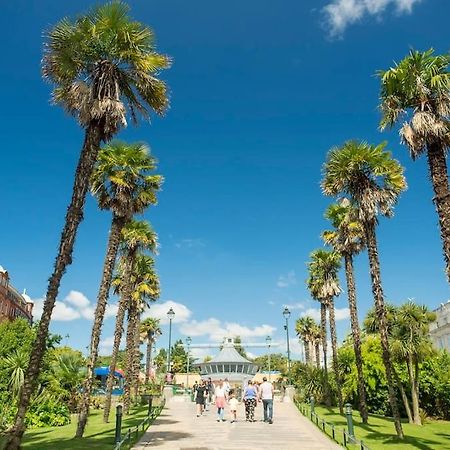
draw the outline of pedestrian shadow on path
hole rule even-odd
[[[192,437],[192,433],[180,432],[163,431],[159,432],[157,431],[153,431],[152,432],[150,428],[150,439],[146,440],[147,443],[151,444],[151,446],[161,446],[165,444],[170,441],[177,441],[182,439],[186,439]]]

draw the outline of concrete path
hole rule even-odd
[[[199,418],[195,417],[195,404],[170,401],[160,416],[148,430],[140,441],[133,449],[142,450],[153,447],[163,450],[295,450],[335,450],[343,449],[319,431],[310,421],[300,414],[293,403],[274,403],[274,423],[270,424],[260,421],[253,423],[245,422],[244,407],[240,407],[238,414],[238,423],[230,423],[228,411],[226,411],[226,422],[216,422],[216,416],[214,408]],[[262,407],[259,403],[254,417],[260,419],[262,415]]]

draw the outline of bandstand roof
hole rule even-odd
[[[213,358],[206,364],[213,363],[249,363],[251,362],[238,353],[234,347],[224,346],[217,356]]]

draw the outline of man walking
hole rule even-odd
[[[263,377],[263,382],[260,386],[259,391],[259,399],[262,400],[264,413],[264,422],[268,422],[269,424],[273,424],[273,405],[274,389],[272,383],[268,382],[266,377]]]

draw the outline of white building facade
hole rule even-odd
[[[445,349],[450,352],[450,300],[445,303],[441,303],[441,305],[433,311],[436,313],[436,321],[430,324],[430,334],[435,348],[440,350],[441,349]]]

